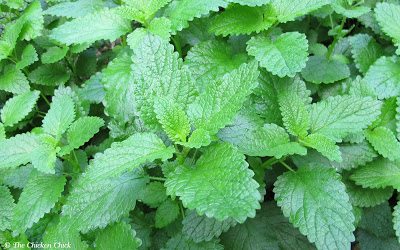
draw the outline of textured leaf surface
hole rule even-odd
[[[378,127],[372,130],[370,130],[366,131],[366,137],[367,139],[378,153],[392,161],[400,159],[400,143],[397,139],[396,137],[391,130],[385,127]]]
[[[15,208],[14,200],[8,188],[4,186],[0,186],[0,231],[4,231],[11,228],[12,222],[13,212]]]
[[[179,206],[177,202],[170,199],[166,199],[157,209],[155,215],[155,227],[158,228],[162,228],[167,226],[173,222],[177,219],[180,213]]]
[[[398,57],[381,57],[372,65],[370,67],[365,76],[364,81],[368,86],[375,90],[376,95],[381,99],[387,98],[400,95],[400,85],[398,84],[400,81],[400,66]]]
[[[176,0],[171,3],[167,7],[164,14],[167,18],[171,20],[172,25],[171,28],[173,33],[187,27],[190,20],[191,22],[194,18],[198,18],[207,14],[212,11],[218,11],[220,7],[227,7],[228,2],[224,0],[207,1],[185,0]]]
[[[130,24],[129,20],[125,19],[120,15],[118,13],[118,9],[108,10],[107,9],[80,17],[65,23],[51,31],[50,37],[66,45],[88,43],[92,43],[101,39],[110,40],[114,40],[120,36],[130,31]]]
[[[375,40],[374,38],[366,34],[359,34],[350,38],[350,42],[352,47],[352,55],[357,67],[361,73],[365,74],[368,70],[371,65],[379,58],[383,55],[383,50]]]
[[[166,190],[164,186],[161,182],[151,182],[142,190],[140,191],[139,198],[142,202],[150,206],[151,207],[157,207],[167,199]]]
[[[274,24],[275,20],[274,18],[269,18],[268,7],[256,7],[244,6],[237,4],[230,6],[223,12],[212,19],[210,24],[209,31],[218,35],[226,36],[231,35],[250,34],[254,32],[258,33],[270,27]]]
[[[247,50],[249,54],[254,56],[259,62],[261,66],[266,68],[270,72],[281,77],[287,76],[294,77],[296,73],[301,71],[306,65],[308,54],[308,42],[305,35],[297,32],[287,32],[280,35],[273,40],[269,38],[261,36],[252,38],[247,44],[248,44]]]
[[[364,209],[362,218],[360,222],[359,229],[357,234],[357,238],[362,248],[367,250],[382,249],[394,250],[399,248],[400,245],[393,229],[391,209],[388,203],[386,202],[380,205],[370,208]]]
[[[34,151],[38,144],[36,139],[34,135],[28,134],[20,134],[5,140],[0,141],[0,169],[5,168],[14,168],[20,165],[28,163],[31,159],[31,155],[33,151]]]
[[[270,2],[272,0],[229,0],[229,2],[237,3],[242,5],[255,6],[259,6],[264,5]]]
[[[68,47],[61,47],[53,46],[55,47],[50,47],[46,52],[42,54],[41,59],[42,63],[47,64],[55,63],[55,62],[59,61],[65,57],[68,51]]]
[[[71,2],[62,2],[52,6],[45,10],[44,13],[45,14],[49,15],[65,17],[74,18],[82,17],[89,14],[97,11],[101,9],[104,5],[103,1],[101,0],[89,0],[91,1],[83,0],[77,0],[79,1]]]
[[[366,188],[383,188],[391,186],[397,189],[400,188],[400,166],[398,162],[392,162],[386,159],[381,158],[369,163],[362,167],[356,169],[351,176],[351,179],[355,181],[357,184],[362,186]]]
[[[66,154],[70,151],[74,149],[78,148],[83,145],[91,139],[99,130],[104,124],[104,122],[101,118],[97,117],[81,117],[73,123],[71,125],[67,132],[67,136],[68,144],[62,148],[60,153],[61,155]]]
[[[197,243],[191,240],[186,238],[183,234],[179,234],[173,237],[174,238],[169,239],[166,245],[163,249],[164,250],[177,250],[181,249],[200,250],[224,250],[223,246],[218,243],[218,241],[213,241]]]
[[[328,60],[325,56],[319,56],[315,55],[310,57],[306,64],[306,67],[302,71],[302,75],[305,80],[313,83],[318,84],[324,83],[327,84],[342,80],[350,76],[350,71],[348,66],[341,61],[333,59]]]
[[[155,101],[155,112],[160,123],[170,139],[174,141],[182,141],[182,142],[186,141],[186,137],[190,134],[190,126],[189,119],[184,111],[176,104],[169,100],[159,99]]]
[[[42,65],[30,72],[28,76],[30,81],[37,84],[51,86],[57,86],[61,84],[65,83],[69,80],[70,76],[70,74],[68,70],[67,70],[60,64],[54,63],[56,64],[48,64]]]
[[[294,20],[297,17],[304,15],[321,7],[330,3],[330,0],[303,0],[299,1],[295,4],[290,0],[271,0],[271,4],[279,21],[283,23]]]
[[[66,181],[65,177],[61,176],[35,174],[31,176],[29,181],[23,190],[14,211],[13,224],[13,230],[19,233],[22,233],[29,228],[53,208],[60,197],[65,185]]]
[[[140,46],[135,50],[132,58],[134,63],[132,67],[137,85],[135,92],[141,117],[147,125],[153,126],[158,123],[154,109],[154,100],[158,98],[163,98],[171,100],[185,110],[188,104],[192,102],[196,93],[195,86],[187,67],[183,66],[182,59],[178,58],[179,54],[174,51],[174,47],[159,37],[148,35],[143,40]]]
[[[334,96],[312,105],[311,114],[311,131],[314,133],[319,133],[335,140],[339,140],[348,134],[362,131],[364,129],[374,121],[380,113],[381,103],[368,97],[342,96]]]
[[[55,225],[53,224],[49,225],[46,229],[46,232],[43,237],[43,242],[46,243],[53,244],[56,242],[63,242],[70,243],[71,245],[71,249],[82,250],[86,250],[88,247],[86,243],[82,241],[81,237],[78,230],[74,229],[66,230],[59,223]],[[56,219],[58,219],[59,220],[57,216]]]
[[[386,3],[379,3],[376,5],[375,12],[375,16],[380,26],[385,33],[392,38],[393,38],[394,43],[399,47],[400,43],[400,29],[398,25],[397,25],[400,21],[400,5],[396,4]],[[399,54],[399,50],[398,48],[397,54]]]
[[[14,93],[14,94],[18,94],[26,92],[30,90],[29,83],[25,75],[18,69],[14,67],[9,67],[5,69],[5,70],[0,76],[0,90],[2,90]]]
[[[71,97],[65,95],[61,95],[53,98],[50,108],[43,120],[43,127],[44,131],[59,138],[68,128],[75,119],[75,105]]]
[[[210,40],[205,42],[200,43],[191,48],[185,59],[185,63],[191,71],[194,78],[203,88],[211,83],[211,82],[229,72],[239,67],[241,64],[246,62],[247,55],[243,53],[235,53],[234,48],[227,43],[226,42]]]
[[[44,173],[50,174],[54,174],[55,173],[55,169],[57,157],[57,151],[54,144],[55,144],[54,139],[54,138],[48,135],[44,135],[40,137],[39,138],[39,144],[32,153],[31,156],[31,161],[33,166],[40,171]]]
[[[355,219],[353,214],[351,205],[343,183],[340,181],[340,177],[334,170],[323,167],[315,167],[306,166],[299,168],[298,172],[287,172],[278,178],[274,185],[274,189],[275,197],[284,214],[294,226],[299,228],[300,232],[307,236],[310,242],[315,242],[317,248],[326,249],[346,249],[350,248],[350,244],[354,239],[353,232],[355,228],[353,224]]]
[[[165,184],[167,188],[167,194],[173,194],[179,196],[186,208],[195,209],[201,214],[205,214],[209,217],[213,217],[219,220],[223,220],[230,217],[239,222],[243,222],[246,218],[255,216],[255,209],[260,208],[259,201],[261,197],[257,189],[259,185],[251,178],[254,174],[248,167],[243,156],[234,148],[228,144],[218,144],[209,147],[196,164],[196,168],[192,168],[185,166],[180,166],[175,170],[173,174],[169,175]]]
[[[18,69],[22,69],[32,64],[37,61],[38,61],[38,56],[36,50],[33,45],[29,44],[24,48],[24,49],[21,55],[21,59],[16,63],[16,68]]]
[[[27,116],[32,110],[36,102],[39,97],[40,91],[31,91],[33,92],[28,92],[15,96],[7,101],[1,111],[1,119],[5,127],[6,126],[12,126],[17,123]]]
[[[148,179],[141,174],[130,172],[118,177],[112,177],[90,181],[86,180],[90,177],[83,177],[75,187],[73,191],[70,195],[66,204],[64,205],[61,220],[64,226],[59,230],[72,229],[78,230],[85,232],[97,228],[103,228],[109,224],[118,220],[123,216],[128,215],[128,212],[134,208],[137,197],[137,190],[143,189]]]
[[[124,222],[120,222],[109,226],[100,232],[97,236],[95,241],[95,245],[97,249],[107,250],[112,249],[138,249],[141,244],[141,241],[135,237],[136,233],[131,227],[130,225]]]
[[[342,160],[341,154],[339,146],[336,145],[335,141],[322,134],[311,134],[300,141],[302,142],[307,146],[315,149],[330,160],[333,161],[341,162]]]
[[[224,221],[219,221],[213,218],[209,218],[206,216],[202,216],[198,215],[195,211],[191,211],[182,221],[183,226],[182,231],[184,235],[185,235],[195,242],[209,241],[220,236],[224,232],[230,228],[236,225],[236,221],[232,219],[222,220]]]
[[[248,64],[243,64],[237,69],[228,74],[224,75],[224,77],[209,85],[204,92],[200,94],[195,102],[189,106],[188,114],[197,129],[203,129],[210,132],[211,135],[216,134],[218,130],[230,123],[243,104],[247,97],[256,86],[257,84],[257,78],[259,74],[256,63],[254,62]]]
[[[346,186],[346,190],[350,198],[351,203],[355,206],[360,207],[373,207],[377,205],[381,204],[388,200],[393,194],[393,188],[389,187],[383,188],[364,188],[360,186],[355,184],[352,180],[346,180],[345,182]]]
[[[226,249],[239,250],[268,249],[315,249],[315,247],[310,243],[307,240],[297,229],[295,229],[283,215],[281,210],[273,202],[267,202],[265,206],[263,206],[261,210],[257,212],[257,217],[253,219],[248,219],[245,223],[237,225],[222,235],[222,243]]]

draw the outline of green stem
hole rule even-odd
[[[260,168],[267,169],[271,167],[275,164],[279,162],[281,160],[279,159],[275,159],[277,158],[273,157],[264,162],[261,166],[262,167]]]
[[[49,101],[43,93],[40,94],[41,96],[48,105],[50,106],[50,102]]]
[[[295,172],[290,166],[283,161],[282,160],[278,162],[281,163],[284,167],[293,172]]]
[[[184,210],[183,205],[179,202],[180,211],[183,219],[185,218],[185,214]]]
[[[162,177],[158,177],[150,176],[149,179],[152,180],[162,181],[166,181],[167,179]]]
[[[342,32],[344,25],[346,21],[346,17],[343,17],[343,18],[338,31],[334,38],[334,39],[331,45],[329,46],[328,51],[326,56],[329,61],[330,59],[334,49],[337,43],[343,36],[342,37]]]

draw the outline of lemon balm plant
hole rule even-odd
[[[400,249],[400,207],[397,203],[397,190],[400,186],[400,2],[371,0],[214,0],[54,0],[40,1],[0,0],[1,18],[0,65],[0,245],[4,248],[59,248],[63,246],[76,249]]]

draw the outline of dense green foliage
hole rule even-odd
[[[400,249],[400,201],[397,205],[397,193],[400,183],[400,0],[125,0],[0,0],[0,245],[5,248],[58,248],[79,249],[227,249],[231,250],[292,249]]]

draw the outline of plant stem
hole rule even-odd
[[[162,181],[166,181],[168,179],[161,177],[156,177],[150,176],[149,179],[152,180]]]
[[[41,96],[48,105],[50,106],[50,102],[49,101],[43,93],[40,94]]]
[[[278,162],[281,163],[284,167],[293,172],[295,172],[291,167],[282,160]]]
[[[346,17],[343,17],[343,18],[338,31],[337,32],[331,45],[329,46],[328,51],[326,56],[328,60],[330,59],[334,49],[337,43],[343,36],[342,37],[342,32],[344,25],[346,21]]]
[[[180,211],[183,219],[185,218],[185,214],[184,210],[183,205],[179,202]]]

